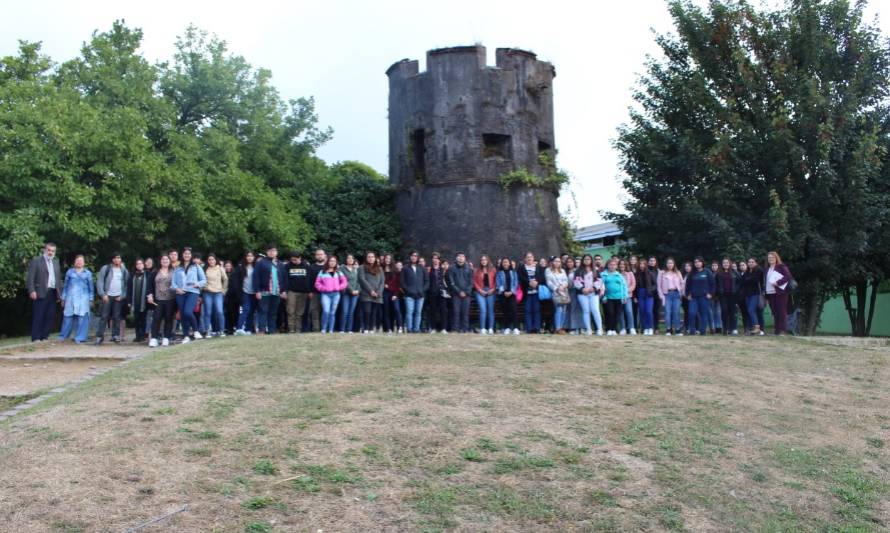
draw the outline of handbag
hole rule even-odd
[[[565,305],[571,303],[571,298],[566,290],[561,289],[554,292],[552,296],[554,303],[558,305]]]
[[[541,284],[538,288],[538,298],[542,301],[549,300],[553,297],[550,288],[546,285]]]

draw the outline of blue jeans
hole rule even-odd
[[[495,295],[490,295],[484,296],[477,292],[475,295],[476,302],[479,310],[480,329],[493,329],[495,320],[494,311],[494,307]]]
[[[711,301],[705,296],[698,296],[691,299],[689,303],[689,332],[693,334],[697,332],[703,335],[707,333],[708,319],[710,315]]]
[[[623,330],[635,329],[634,314],[632,298],[628,298],[624,305],[624,309],[622,314],[619,316],[620,320],[619,321]]]
[[[751,326],[758,326],[763,327],[762,323],[759,319],[758,307],[759,301],[759,295],[755,294],[756,295],[747,296],[745,301],[746,305],[747,314],[750,321]]]
[[[335,325],[337,306],[340,300],[341,294],[338,292],[325,292],[320,293],[321,299],[321,306],[322,310],[321,319],[321,332],[333,333]]]
[[[597,332],[602,330],[602,318],[600,310],[600,306],[599,295],[594,292],[589,294],[578,294],[578,299],[580,303],[582,311],[582,320],[586,331],[593,331],[594,328],[591,327],[591,315]]]
[[[401,309],[401,305],[400,298],[393,299],[394,294],[388,290],[384,290],[383,295],[383,327],[385,331],[392,331],[402,327],[403,323]]]
[[[541,328],[541,305],[537,293],[533,294],[526,294],[523,301],[524,309],[524,323],[526,333],[531,333],[532,331],[539,332]]]
[[[711,299],[709,302],[710,317],[711,319],[709,323],[712,327],[712,329],[722,328],[722,322],[721,309],[719,301],[715,299]]]
[[[563,329],[565,321],[567,306],[568,308],[568,304],[554,304],[554,329],[557,331]]]
[[[359,296],[350,294],[348,291],[341,294],[340,315],[341,332],[353,332],[355,310],[359,297]]]
[[[423,306],[424,304],[424,297],[415,298],[408,296],[405,297],[406,313],[406,330],[409,332],[420,332]]]
[[[469,309],[470,299],[469,295],[463,298],[458,295],[454,295],[452,299],[453,306],[452,315],[452,332],[466,333],[470,331],[469,320]]]
[[[197,303],[199,295],[196,293],[187,292],[184,294],[176,294],[177,308],[179,309],[183,335],[185,337],[189,336],[192,331],[198,331],[198,323],[194,313],[194,309]]]
[[[255,294],[246,293],[242,291],[241,306],[241,310],[237,322],[236,330],[237,329],[249,331],[253,331],[254,327],[256,304]]]
[[[220,332],[224,330],[225,320],[223,306],[223,293],[218,293],[204,292],[203,297],[204,304],[202,311],[202,317],[204,325],[204,330],[208,332]],[[215,327],[212,327],[215,318],[216,323]]]
[[[681,300],[681,294],[677,291],[671,291],[666,294],[665,303],[665,327],[668,329],[673,329],[675,333],[680,331],[682,323],[680,316]]]
[[[66,340],[73,330],[75,332],[74,341],[78,343],[86,342],[88,336],[88,332],[91,316],[89,312],[81,316],[76,315],[64,316],[59,337],[60,341]]]
[[[272,334],[276,332],[277,314],[280,298],[279,294],[274,294],[268,295],[264,294],[259,301],[257,316],[258,332]]]
[[[654,295],[649,292],[649,290],[644,287],[639,287],[637,290],[637,295],[639,306],[640,320],[642,329],[654,329],[653,309],[654,303]]]

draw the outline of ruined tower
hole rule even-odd
[[[539,255],[560,253],[561,237],[556,190],[519,184],[504,188],[503,176],[515,170],[525,170],[538,177],[552,172],[555,151],[553,117],[552,82],[556,72],[550,63],[539,61],[533,53],[517,49],[497,48],[495,67],[486,66],[486,48],[478,45],[438,49],[427,52],[427,71],[420,72],[417,60],[401,60],[385,71],[389,79],[389,178],[397,190],[397,208],[402,225],[404,247],[427,254],[437,250],[450,257],[457,251],[465,251],[473,262],[483,253],[495,258],[506,256],[517,259],[528,249]]]

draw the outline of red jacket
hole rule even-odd
[[[401,288],[400,273],[394,270],[385,273],[385,289],[395,295],[401,295]]]
[[[485,274],[483,272],[481,268],[476,268],[473,274],[473,285],[475,290],[480,293],[484,290],[483,283]],[[492,294],[496,294],[496,286],[495,282],[496,276],[496,269],[490,266],[487,273],[489,280],[489,284],[488,289]]]

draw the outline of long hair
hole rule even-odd
[[[487,255],[484,254],[480,256],[479,266],[478,264],[477,270],[484,272],[488,272],[496,268],[492,263],[491,258]],[[487,263],[483,270],[482,260],[487,259]]]
[[[381,269],[380,260],[376,253],[372,252],[368,252],[365,257],[365,262],[363,266],[367,271],[373,275],[378,275]],[[368,255],[374,255],[374,262],[369,265],[367,258]]]
[[[776,261],[776,265],[784,264],[781,258],[781,257],[777,251],[770,251],[767,253],[767,257],[771,254],[775,257]],[[768,265],[768,260],[767,263]]]

